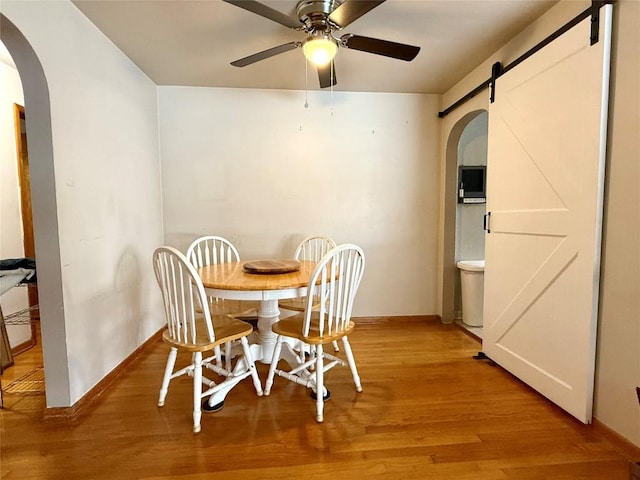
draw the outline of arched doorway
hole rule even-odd
[[[28,146],[30,157],[30,170],[34,231],[36,252],[43,353],[45,367],[46,401],[48,407],[65,407],[71,405],[62,284],[57,207],[54,171],[54,164],[49,93],[44,71],[37,56],[24,36],[10,20],[0,13],[0,38],[9,51],[15,63],[21,79],[27,116]]]
[[[444,214],[443,233],[443,258],[442,281],[442,320],[446,323],[454,323],[456,316],[456,293],[458,289],[459,277],[456,266],[456,250],[457,196],[458,184],[457,180],[459,157],[459,148],[460,141],[467,126],[479,116],[487,111],[479,108],[470,112],[461,117],[450,130],[446,143],[445,156]]]

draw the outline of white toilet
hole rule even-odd
[[[485,260],[468,260],[457,262],[457,267],[460,269],[461,275],[462,309],[463,321],[466,325],[477,327],[483,326],[483,289]]]

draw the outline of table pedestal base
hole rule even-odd
[[[262,300],[258,314],[258,332],[254,332],[255,336],[250,339],[250,348],[254,362],[260,362],[264,364],[271,364],[276,342],[277,336],[272,330],[272,325],[279,320],[280,313],[277,300]],[[291,349],[283,349],[281,357],[292,366],[297,365],[297,354]]]

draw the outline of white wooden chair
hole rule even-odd
[[[278,335],[264,391],[265,395],[269,395],[276,374],[313,390],[316,403],[316,420],[322,423],[324,402],[330,395],[324,384],[324,374],[336,365],[349,366],[358,392],[363,391],[348,338],[354,327],[351,317],[353,303],[364,272],[365,262],[364,254],[358,246],[351,244],[343,244],[329,251],[317,265],[308,284],[308,290],[323,299],[318,308],[313,308],[313,295],[308,297],[305,311],[296,315],[282,319],[273,325],[273,331]],[[310,359],[304,362],[297,356],[299,364],[287,371],[277,369],[282,348],[290,349],[289,343],[282,341],[286,337],[296,339],[310,345],[314,351]],[[347,362],[325,352],[323,346],[338,340],[342,340]]]
[[[196,269],[211,265],[240,261],[240,255],[235,246],[228,240],[219,236],[204,236],[194,240],[187,250],[186,257]],[[212,315],[228,315],[257,325],[259,302],[223,299],[209,296],[209,307]],[[232,355],[232,344],[228,342],[225,346],[225,356],[226,368],[229,369]],[[218,366],[223,362],[219,347],[215,352]]]
[[[294,259],[301,261],[309,261],[318,262],[332,249],[336,247],[335,241],[329,237],[320,235],[310,236],[301,241],[294,252]],[[307,304],[307,297],[298,297],[296,298],[280,300],[278,304],[279,309],[297,312],[304,312]],[[298,350],[302,360],[304,360],[304,355],[310,348],[303,346]],[[315,294],[313,301],[313,308],[318,308],[320,303],[320,298]],[[333,341],[333,347],[335,352],[339,352],[339,346],[337,341]]]
[[[171,247],[158,247],[153,254],[153,263],[156,278],[161,291],[167,327],[163,334],[163,340],[171,346],[159,395],[158,406],[163,406],[171,380],[184,374],[193,377],[193,432],[198,433],[201,429],[200,421],[202,408],[208,411],[216,411],[222,407],[227,394],[240,381],[251,376],[258,396],[262,395],[262,388],[246,337],[254,331],[251,325],[228,316],[218,315],[211,315],[207,298],[202,282],[196,271],[181,252]],[[239,356],[232,371],[227,371],[212,363],[214,356],[203,358],[203,353],[212,352],[218,345],[237,340],[241,343],[243,355]],[[189,352],[192,359],[188,365],[174,371],[178,350]],[[220,383],[216,383],[203,375],[203,367],[212,370],[224,378]],[[204,397],[210,398],[201,406]],[[203,384],[207,388],[203,392]]]
[[[301,241],[294,253],[294,259],[301,261],[309,261],[318,262],[332,249],[337,246],[334,240],[325,236],[310,236]],[[278,307],[282,309],[299,312],[304,312],[307,302],[307,297],[300,297],[296,298],[279,300]],[[320,301],[319,297],[314,296],[314,307],[318,306]]]
[[[186,257],[196,269],[201,268],[208,265],[221,264],[240,261],[240,256],[238,251],[234,245],[228,240],[219,236],[204,236],[195,240],[188,248],[186,253]],[[256,318],[259,306],[259,302],[254,301],[232,300],[210,297],[210,309],[213,314],[231,315],[236,318]]]

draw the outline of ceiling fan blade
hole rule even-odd
[[[333,61],[325,65],[317,67],[319,79],[320,87],[324,88],[337,85],[337,82],[335,72],[335,65]]]
[[[301,46],[303,44],[300,42],[291,42],[286,44],[285,44],[262,51],[260,52],[231,62],[231,65],[238,67],[243,67],[254,63],[271,57],[288,51],[293,50]]]
[[[347,0],[334,10],[328,17],[330,21],[336,24],[341,28],[345,27],[385,1],[386,0]]]
[[[347,48],[366,52],[389,57],[406,61],[410,61],[414,59],[420,51],[420,47],[404,44],[362,36],[349,34],[341,36],[341,44]]]
[[[301,27],[301,25],[299,21],[288,16],[259,2],[252,0],[222,0],[226,2],[261,16],[278,23],[288,28],[297,29]]]

